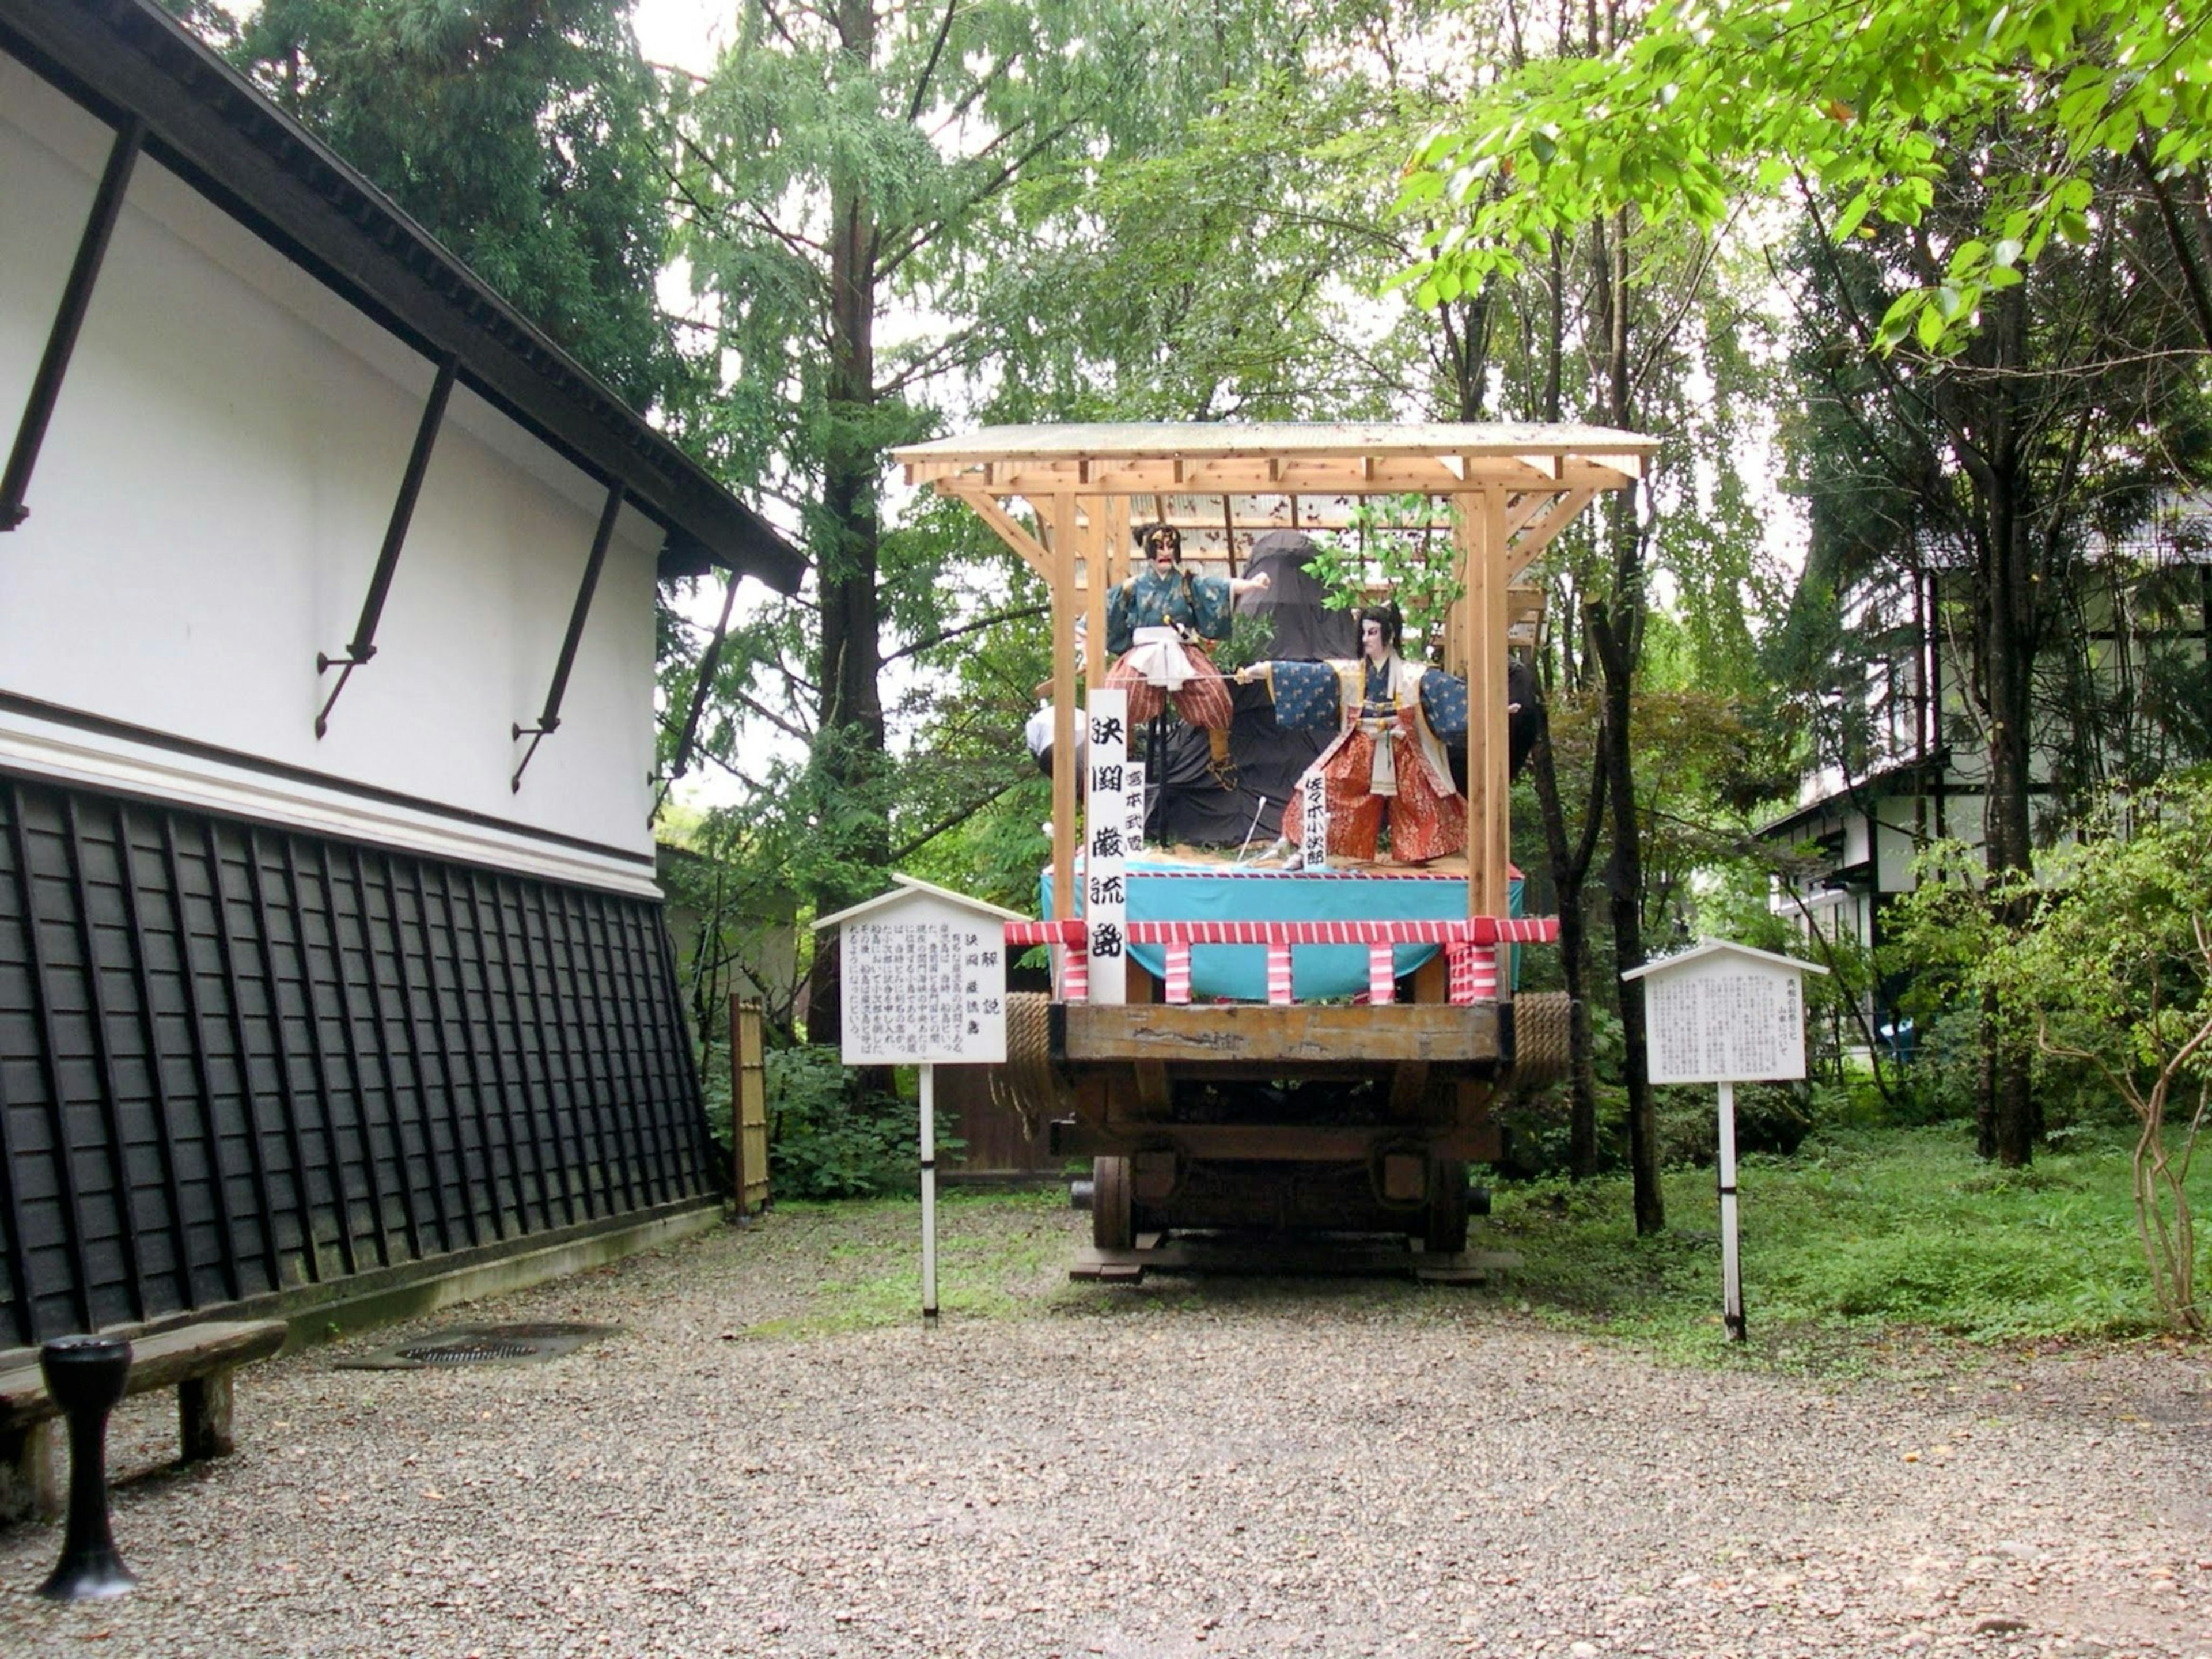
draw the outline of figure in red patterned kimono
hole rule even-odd
[[[1453,784],[1445,750],[1446,740],[1465,738],[1468,713],[1465,683],[1437,669],[1405,660],[1399,652],[1401,623],[1395,605],[1360,613],[1361,657],[1358,661],[1261,663],[1240,672],[1239,681],[1265,683],[1273,700],[1277,723],[1286,729],[1338,729],[1338,736],[1310,768],[1324,777],[1328,811],[1328,854],[1331,859],[1375,861],[1386,819],[1394,860],[1417,864],[1466,850],[1466,804]],[[1284,813],[1285,833],[1294,845],[1304,833],[1297,812]]]
[[[1192,574],[1182,570],[1180,532],[1170,525],[1153,525],[1139,531],[1136,542],[1143,563],[1110,594],[1107,617],[1107,647],[1118,659],[1105,682],[1107,688],[1126,690],[1132,727],[1159,717],[1170,699],[1185,721],[1207,731],[1212,757],[1209,770],[1224,789],[1234,787],[1236,772],[1228,753],[1228,732],[1234,713],[1229,686],[1200,642],[1229,638],[1234,599],[1243,592],[1266,589],[1271,583],[1267,574],[1251,580]]]

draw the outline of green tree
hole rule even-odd
[[[886,514],[879,492],[887,448],[930,432],[956,404],[994,420],[1322,410],[1299,389],[1333,354],[1298,303],[1322,286],[1326,261],[1297,261],[1285,214],[1184,190],[1241,88],[1263,76],[1297,76],[1310,38],[1338,8],[1297,0],[1055,0],[1052,4],[842,4],[806,9],[750,0],[724,63],[685,100],[681,239],[728,382],[694,429],[730,474],[756,479],[801,519],[816,573],[805,603],[741,625],[717,675],[715,701],[750,720],[710,722],[710,736],[777,730],[805,758],[775,766],[722,754],[766,787],[757,807],[796,817],[808,890],[827,909],[874,891],[884,869],[1015,786],[1029,763],[1007,740],[1027,710],[1026,683],[975,678],[997,659],[975,652],[994,620],[1034,617],[1041,595],[963,508]],[[834,960],[813,973],[809,1026],[835,1030],[838,989]],[[1274,251],[1224,288],[1215,281],[1262,243]],[[907,664],[952,671],[953,690],[905,676]],[[1304,344],[1289,344],[1260,317],[1282,322]],[[1230,343],[1241,306],[1247,343]]]
[[[2212,286],[2206,282],[2205,146],[2212,133],[2212,24],[2201,7],[2132,4],[2124,0],[1662,0],[1641,29],[1596,58],[1536,60],[1501,80],[1431,134],[1407,182],[1406,200],[1425,210],[1441,199],[1463,210],[1439,230],[1417,279],[1429,294],[1448,298],[1544,250],[1594,216],[1632,208],[1648,222],[1717,228],[1747,199],[1794,196],[1801,184],[1841,204],[1830,234],[1846,240],[1867,226],[1921,227],[1957,156],[1991,131],[2009,131],[2040,153],[2037,165],[1994,177],[1981,213],[1931,241],[1932,267],[1895,297],[1879,324],[1886,344],[1916,337],[1929,350],[1958,342],[1990,296],[2010,289],[2052,243],[2088,243],[2122,163],[2160,203],[2204,343],[2212,347]]]
[[[508,301],[629,402],[640,408],[676,398],[686,375],[655,299],[670,226],[663,88],[640,56],[629,22],[629,0],[265,0],[238,27],[233,56],[276,102],[360,168]],[[212,0],[194,0],[204,27],[214,21]]]
[[[1792,362],[1808,394],[1788,443],[1810,510],[1814,543],[1798,609],[1776,655],[1785,680],[1825,688],[1832,724],[1814,759],[1855,778],[1902,757],[1869,740],[1869,672],[1904,649],[1910,678],[1922,635],[1957,642],[1961,671],[1947,676],[1946,708],[1903,712],[1942,750],[1948,738],[1984,757],[1983,837],[1990,870],[2022,872],[2075,802],[2045,785],[2096,776],[2106,757],[2126,750],[2132,726],[2082,693],[2094,641],[2081,637],[2094,545],[2130,526],[2180,480],[2202,474],[2207,453],[2194,332],[2170,281],[2172,255],[2148,206],[2115,193],[2088,246],[2054,250],[1988,302],[1978,330],[1951,349],[1928,349],[1913,340],[1887,354],[1871,349],[1892,295],[1933,276],[1929,237],[1982,217],[1994,179],[2042,164],[2004,134],[1990,134],[1940,179],[1921,228],[1870,227],[1843,247],[1813,228],[1793,246],[1799,324]],[[1982,1121],[1983,1152],[2010,1165],[2031,1159],[2039,1123],[2024,1049],[1999,1043]],[[1868,625],[1886,587],[1920,623],[1900,645]]]
[[[2136,1218],[2154,1300],[2180,1329],[2201,1334],[2209,1325],[2197,1288],[2197,1254],[2188,1182],[2196,1144],[2212,1110],[2212,774],[2197,771],[2110,808],[2081,840],[2060,844],[2039,858],[2033,872],[2002,872],[1995,904],[1977,904],[1955,878],[1966,873],[1964,848],[1941,848],[1901,917],[1921,954],[1947,958],[1969,987],[1990,989],[2022,1036],[2050,1057],[2086,1066],[2136,1117],[2138,1131],[2130,1166]]]

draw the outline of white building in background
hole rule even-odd
[[[793,591],[801,562],[774,532],[150,0],[0,0],[0,1345],[349,1279],[374,1269],[698,1205],[713,1182],[653,879],[654,583],[714,568]]]
[[[1760,830],[1769,847],[1801,854],[1795,878],[1775,882],[1771,906],[1801,930],[1871,949],[1883,941],[1882,913],[1889,900],[1915,886],[1912,859],[1938,838],[1981,845],[1988,774],[1987,743],[1972,706],[1961,577],[1932,554],[1921,571],[1889,570],[1846,595],[1845,626],[1863,648],[1863,676],[1830,711],[1850,732],[1846,764],[1828,763],[1803,779],[1797,805]],[[2040,836],[2059,832],[2046,815],[2069,798],[2094,797],[2113,786],[2197,759],[2212,726],[2212,500],[2179,494],[2160,503],[2134,532],[2092,542],[2081,613],[2069,635],[2050,641],[2039,664],[2039,731],[2033,811]],[[2133,712],[2087,751],[2075,752],[2067,740],[2092,700]],[[2147,711],[2146,698],[2166,700],[2163,712]]]

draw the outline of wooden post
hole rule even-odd
[[[1476,757],[1472,731],[1478,721],[1481,728],[1486,799],[1477,843],[1477,820],[1470,816],[1470,845],[1481,847],[1481,863],[1469,871],[1481,886],[1480,908],[1470,914],[1504,916],[1509,909],[1510,848],[1510,793],[1507,716],[1505,709],[1508,607],[1506,556],[1509,535],[1506,490],[1495,484],[1480,492],[1483,512],[1481,605],[1471,617],[1473,634],[1469,685],[1470,734],[1469,759],[1471,785]],[[1501,973],[1498,995],[1510,995]]]
[[[1093,497],[1089,503],[1088,522],[1083,546],[1086,644],[1084,665],[1085,693],[1103,687],[1109,665],[1105,635],[1107,604],[1113,568],[1113,553],[1121,535],[1120,522],[1127,499],[1120,497]]]
[[[1717,1176],[1722,1234],[1724,1327],[1729,1340],[1741,1342],[1746,1340],[1737,1201],[1734,1084],[1725,1079],[1718,1084]]]
[[[743,1024],[740,997],[733,993],[729,999],[729,1057],[732,1173],[736,1216],[741,1218],[746,1214],[747,1172],[744,1150],[745,1132],[741,1069],[744,1054],[742,1045]]]
[[[737,1216],[743,1218],[750,1212],[750,1187],[757,1182],[763,1187],[763,1206],[768,1202],[767,1133],[760,1006],[733,994],[730,1000],[730,1091],[732,1142],[732,1157]],[[757,1155],[748,1154],[748,1141],[757,1131],[760,1139]]]
[[[1488,825],[1493,769],[1487,750],[1491,726],[1483,712],[1498,690],[1487,677],[1486,629],[1490,611],[1488,577],[1491,567],[1486,544],[1489,519],[1487,491],[1468,491],[1455,495],[1453,534],[1462,558],[1464,594],[1458,611],[1464,619],[1462,672],[1467,681],[1468,708],[1467,813],[1468,875],[1468,915],[1499,915],[1501,910],[1486,908],[1490,890]]]
[[[1053,566],[1050,580],[1054,653],[1054,758],[1053,781],[1053,858],[1054,916],[1062,919],[1073,915],[1073,854],[1077,829],[1076,671],[1074,638],[1075,558],[1075,497],[1062,492],[1053,496],[1048,512]]]
[[[919,1115],[921,1221],[922,1228],[922,1312],[926,1320],[934,1321],[939,1316],[936,1239],[936,1170],[934,1152],[934,1064],[924,1061],[920,1066],[920,1096]]]

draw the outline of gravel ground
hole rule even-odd
[[[946,1317],[933,1331],[908,1318],[915,1247],[896,1212],[793,1212],[437,1321],[574,1319],[621,1324],[624,1332],[545,1364],[401,1373],[333,1370],[332,1360],[393,1339],[388,1330],[250,1369],[238,1382],[239,1455],[186,1472],[170,1469],[168,1397],[131,1402],[116,1419],[114,1533],[142,1587],[117,1603],[58,1607],[32,1595],[58,1547],[58,1528],[0,1531],[0,1654],[264,1655],[1849,1655],[1909,1653],[2212,1656],[2212,1356],[2154,1345],[2063,1356],[1905,1347],[1844,1378],[1684,1370],[1540,1326],[1505,1292],[1355,1281],[1154,1279],[1136,1289],[1068,1285],[1063,1272],[1083,1220],[1043,1203],[948,1204],[943,1221]]]

